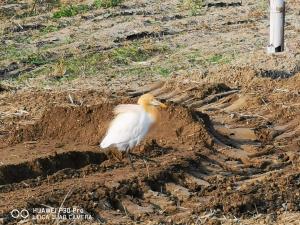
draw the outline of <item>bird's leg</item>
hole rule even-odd
[[[111,154],[113,158],[118,160],[120,162],[122,159],[122,153],[121,155],[120,151],[113,149],[112,151],[111,149]]]
[[[141,156],[134,153],[128,153],[131,154],[133,156],[135,156],[137,158],[144,160],[144,161],[153,162],[157,164],[158,164],[158,162],[154,160],[149,158],[150,157],[145,156]]]
[[[135,168],[134,168],[131,155],[133,154],[131,152],[130,154],[130,149],[131,148],[127,147],[126,152],[126,154],[129,160],[131,166],[134,171],[135,171]]]
[[[150,177],[149,168],[147,161],[145,159],[143,160],[144,162],[146,167],[147,173],[147,177],[149,178]]]

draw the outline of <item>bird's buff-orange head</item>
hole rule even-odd
[[[151,94],[145,94],[141,96],[138,100],[138,104],[144,107],[145,108],[146,108],[150,106],[156,106],[154,107],[158,106],[162,108],[166,108],[167,106],[164,104],[155,99],[153,95]]]
[[[157,121],[159,118],[160,117],[159,114],[157,107],[163,108],[167,108],[168,107],[164,104],[155,99],[153,95],[151,94],[145,94],[141,96],[138,101],[138,104],[142,106],[147,113],[155,120],[153,121]]]

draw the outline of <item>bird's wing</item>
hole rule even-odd
[[[115,115],[117,115],[121,113],[138,112],[139,112],[144,109],[139,105],[133,104],[119,104],[121,105],[116,106],[113,111]]]
[[[118,113],[114,120],[112,121],[105,137],[101,143],[101,147],[104,148],[108,147],[112,145],[117,145],[126,144],[131,145],[131,143],[137,143],[144,137],[153,121],[151,117],[144,111],[143,107],[136,105],[118,105],[115,111]]]

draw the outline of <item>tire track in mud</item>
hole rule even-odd
[[[58,207],[69,190],[73,191],[65,202],[66,206],[78,205],[89,213],[98,223],[117,224],[130,224],[137,222],[153,221],[168,223],[194,223],[197,219],[197,215],[203,213],[209,218],[229,214],[237,216],[251,216],[254,212],[267,213],[273,210],[282,210],[282,205],[288,202],[287,210],[300,210],[299,189],[300,175],[297,171],[299,159],[294,151],[284,151],[273,144],[275,139],[279,140],[284,137],[297,140],[299,123],[295,120],[284,126],[275,125],[268,127],[268,142],[265,142],[265,129],[250,127],[248,121],[258,120],[260,124],[268,124],[267,117],[263,112],[256,112],[261,117],[248,115],[239,110],[248,99],[238,90],[233,90],[222,84],[202,86],[182,86],[172,83],[159,82],[153,85],[143,87],[127,94],[136,97],[147,92],[154,94],[157,98],[170,104],[168,111],[162,113],[161,125],[152,131],[142,147],[135,152],[157,162],[146,162],[137,158],[134,163],[136,171],[132,170],[126,158],[120,162],[115,160],[109,152],[69,152],[46,158],[39,158],[31,162],[25,162],[27,168],[36,168],[29,170],[31,177],[20,173],[20,177],[4,175],[5,170],[1,169],[2,181],[0,195],[7,203],[6,208],[15,206],[26,207],[29,211],[36,207]],[[112,115],[108,114],[117,102],[97,106],[69,108],[59,107],[49,109],[34,127],[25,128],[25,132],[31,135],[22,135],[22,139],[16,138],[17,142],[36,140],[59,139],[64,142],[77,140],[88,144],[95,143],[103,134],[106,126],[105,121],[109,121]],[[12,171],[17,168],[24,169],[24,163],[7,167]],[[8,217],[8,224],[15,224],[7,211],[1,216]],[[44,170],[36,166],[36,162],[42,162],[47,165]],[[20,194],[24,198],[22,201],[18,200]],[[133,100],[126,99],[121,102],[130,102]],[[80,122],[70,123],[75,119]],[[94,126],[101,123],[101,127]],[[69,129],[74,132],[68,134]],[[206,214],[209,209],[211,214]]]
[[[24,180],[35,178],[41,176],[51,175],[56,172],[67,168],[78,169],[90,164],[100,164],[107,159],[106,155],[104,153],[90,152],[84,152],[72,151],[70,152],[66,152],[52,156],[41,158],[36,159],[31,162],[27,162],[15,165],[5,165],[0,167],[1,174],[0,177],[0,185],[10,184],[14,183],[18,183]]]
[[[266,180],[270,181],[270,174],[277,174],[279,181],[281,172],[285,169],[289,170],[291,165],[300,158],[297,154],[297,147],[299,150],[299,144],[295,146],[295,141],[299,140],[299,123],[297,118],[288,123],[288,125],[279,126],[275,124],[271,126],[270,122],[264,112],[259,112],[255,115],[249,115],[241,113],[234,113],[248,104],[247,97],[242,94],[237,90],[220,90],[199,100],[193,93],[197,89],[201,93],[203,87],[192,87],[188,89],[183,93],[179,91],[182,87],[173,88],[172,91],[163,91],[169,88],[169,84],[160,84],[158,88],[153,88],[152,84],[134,92],[128,93],[135,96],[147,92],[153,93],[158,99],[170,101],[187,107],[194,111],[207,113],[211,118],[204,121],[200,116],[198,120],[204,122],[207,130],[214,142],[212,149],[217,152],[213,155],[205,155],[204,159],[212,160],[214,164],[219,166],[222,170],[217,173],[229,173],[229,177],[233,175],[239,175],[240,180],[234,184],[234,190],[247,189],[259,180],[263,183]],[[238,214],[255,209],[265,212],[274,206],[264,198],[251,200],[233,206],[227,202],[228,206],[223,206],[222,212],[226,212],[228,207],[230,211]],[[267,144],[265,141],[264,129],[253,127],[249,127],[248,120],[258,120],[267,130]],[[277,147],[275,143],[277,139],[289,139],[286,144],[291,146],[289,151],[285,151]],[[292,207],[289,209],[299,210],[299,197],[294,201],[290,199]],[[164,98],[171,92],[171,98]],[[296,192],[298,196],[299,194],[295,185]],[[280,207],[280,204],[274,204]],[[238,125],[235,123],[239,121]],[[247,210],[243,209],[245,206]]]

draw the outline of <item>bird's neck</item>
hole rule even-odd
[[[158,114],[158,110],[155,106],[149,105],[143,105],[144,108],[147,113],[152,117],[154,121],[157,121],[159,113]]]

